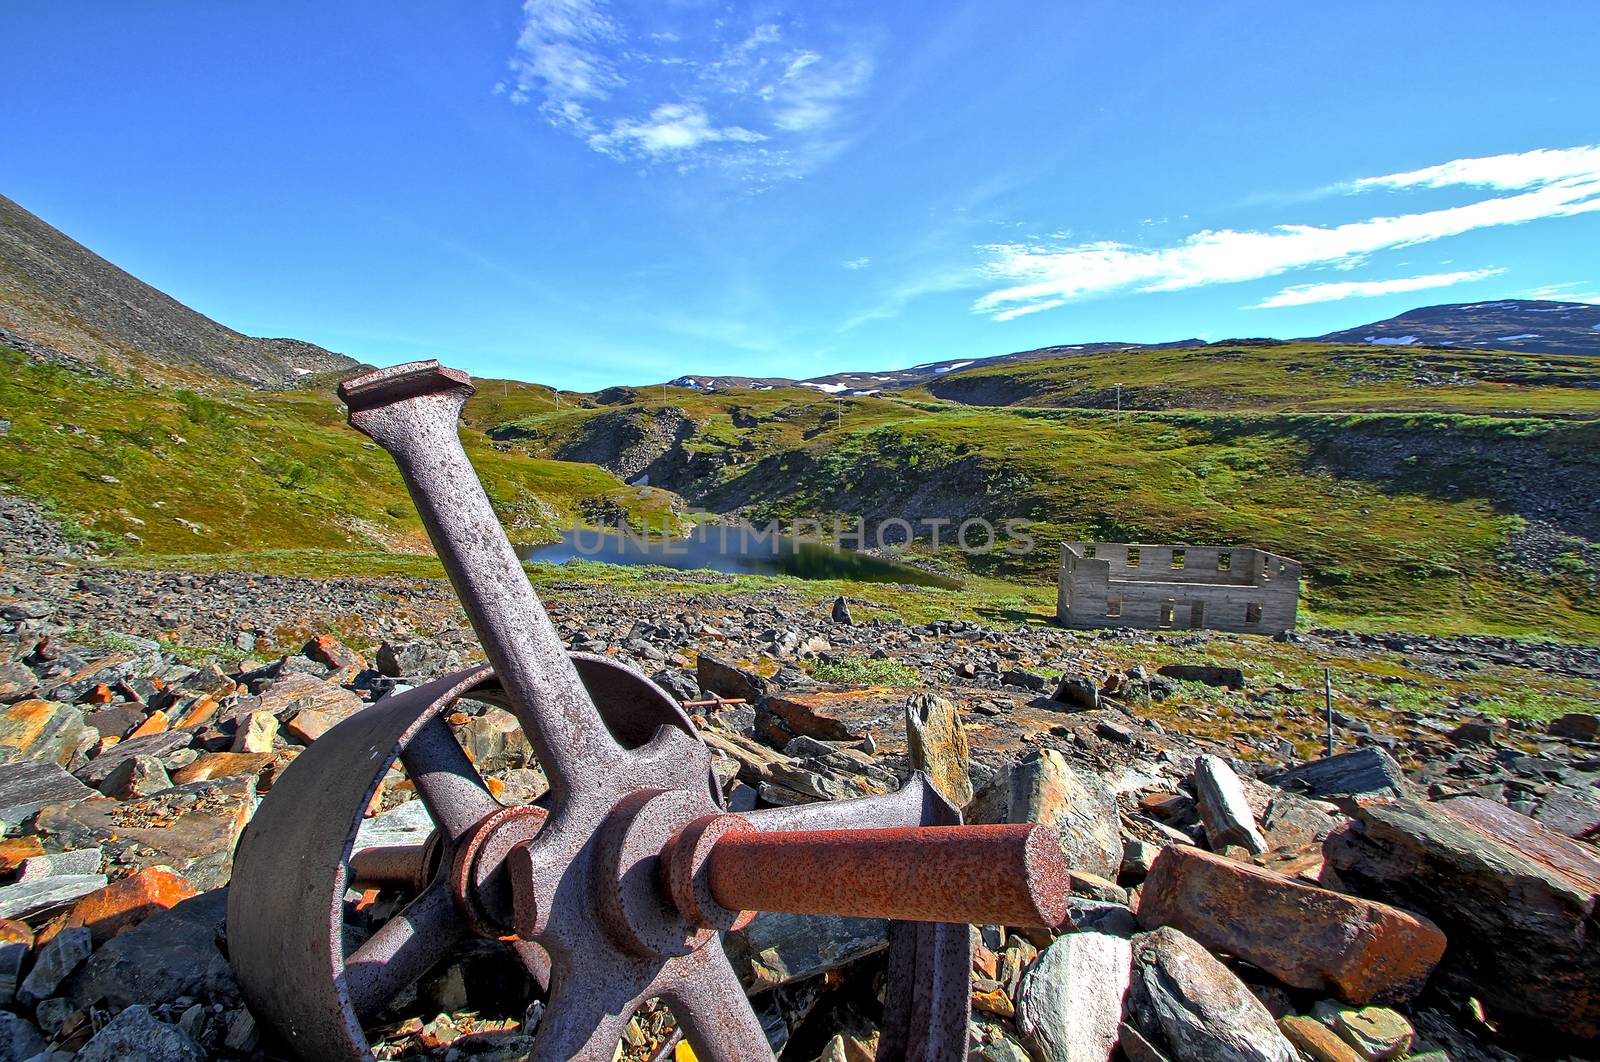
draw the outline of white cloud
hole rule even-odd
[[[1403,189],[1421,187],[1474,186],[1505,190],[1520,190],[1568,180],[1593,182],[1600,173],[1600,145],[1560,149],[1538,149],[1520,153],[1459,160],[1408,172],[1358,179],[1352,186],[1357,190],[1380,188]]]
[[[669,161],[682,171],[713,162],[757,181],[802,175],[840,147],[851,101],[865,92],[874,70],[871,54],[858,33],[819,34],[800,22],[756,18],[737,9],[715,10],[699,5],[639,5],[617,14],[605,0],[523,0],[523,23],[510,65],[511,76],[495,88],[517,104],[535,102],[548,123],[579,138],[595,151],[620,160]]]
[[[655,157],[694,150],[706,144],[722,142],[753,143],[767,139],[764,135],[738,126],[714,127],[703,108],[694,104],[664,104],[655,108],[646,120],[620,119],[613,124],[609,132],[592,134],[586,139],[590,146],[605,154],[621,157],[637,154]]]
[[[1486,269],[1435,274],[1385,280],[1304,284],[1289,287],[1248,308],[1261,309],[1297,306],[1356,297],[1370,297],[1442,287],[1477,281],[1503,273],[1504,269]]]
[[[871,264],[872,259],[866,256],[862,256],[847,260],[842,263],[844,268],[850,270],[860,270],[865,268]]]
[[[1357,181],[1356,189],[1436,187],[1453,184],[1518,189],[1517,194],[1481,199],[1463,205],[1395,216],[1380,216],[1333,226],[1283,225],[1262,231],[1208,230],[1195,233],[1168,247],[1148,248],[1110,241],[1061,246],[1045,242],[988,245],[987,275],[1003,285],[977,299],[972,309],[1001,320],[1116,291],[1165,291],[1259,279],[1306,267],[1347,265],[1380,251],[1425,243],[1476,230],[1600,211],[1600,151],[1599,147],[1460,160],[1428,169]]]

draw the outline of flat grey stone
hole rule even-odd
[[[17,883],[0,888],[0,918],[29,919],[52,913],[69,905],[81,897],[104,887],[108,878],[99,874],[78,874],[47,877],[36,881]]]
[[[24,761],[0,765],[0,820],[12,823],[20,822],[46,804],[65,803],[98,795],[54,762]]]
[[[410,800],[382,814],[363,820],[359,827],[352,851],[359,851],[372,847],[410,845],[420,845],[426,842],[435,827],[422,800]]]
[[[100,873],[102,852],[99,846],[31,857],[23,861],[16,880],[20,882],[33,882],[53,877],[94,875]]]
[[[76,772],[78,779],[93,788],[100,788],[124,761],[141,755],[154,757],[158,760],[189,745],[193,739],[193,734],[186,730],[177,730],[145,735],[114,745]]]

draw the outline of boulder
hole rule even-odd
[[[45,804],[67,803],[96,796],[95,792],[71,775],[57,763],[46,761],[20,761],[0,765],[0,821],[16,823],[22,821]]]
[[[1121,937],[1091,932],[1077,932],[1060,937],[1045,950],[1023,976],[1017,999],[1017,1026],[1038,1062],[1107,1062],[1116,1046],[1131,969],[1132,945]]]
[[[812,692],[789,691],[769,694],[765,708],[794,734],[826,741],[856,741],[868,736],[884,716],[887,701],[898,702],[902,694],[880,686],[843,690],[831,689]]]
[[[49,1043],[36,1027],[24,1018],[8,1012],[0,1011],[0,1062],[23,1062],[45,1053]]]
[[[1387,752],[1376,746],[1368,746],[1357,750],[1302,764],[1280,773],[1271,780],[1281,788],[1321,798],[1365,796],[1369,795],[1404,796],[1413,793],[1413,788],[1396,762]]]
[[[1535,820],[1547,827],[1566,836],[1576,838],[1592,838],[1600,834],[1600,787],[1557,786],[1543,799],[1534,814]]]
[[[844,625],[853,625],[853,619],[846,599],[842,596],[838,596],[832,603],[830,614],[833,622]]]
[[[208,889],[228,881],[234,847],[255,803],[254,779],[233,777],[192,783],[126,802],[100,798],[41,808],[36,817],[36,832],[63,848],[102,846],[114,863],[126,867],[167,866],[185,875],[197,888]]]
[[[742,699],[754,704],[765,697],[768,687],[767,680],[754,672],[740,668],[730,662],[706,653],[700,653],[696,663],[696,677],[701,689],[711,694],[730,699]]]
[[[17,991],[17,999],[24,1004],[32,1006],[55,994],[60,984],[90,956],[93,948],[90,931],[80,928],[70,928],[59,933],[40,949],[32,970]]]
[[[1141,891],[1138,918],[1144,927],[1173,926],[1209,948],[1250,962],[1289,986],[1331,992],[1351,1003],[1410,1000],[1420,991],[1445,950],[1445,937],[1433,923],[1387,905],[1310,886],[1272,872],[1195,849],[1169,845],[1157,859]]]
[[[1245,796],[1242,782],[1227,762],[1211,754],[1197,757],[1191,781],[1195,792],[1199,814],[1211,847],[1218,850],[1228,845],[1240,845],[1253,854],[1263,854],[1269,847],[1256,825],[1253,812]]]
[[[1548,724],[1546,731],[1550,736],[1586,741],[1600,741],[1600,714],[1586,713],[1569,713],[1559,717]]]
[[[69,767],[82,761],[82,757],[98,740],[98,733],[85,723],[81,711],[73,705],[50,700],[26,699],[0,709],[0,765],[24,761],[38,761]]]
[[[260,692],[257,710],[268,712],[285,721],[298,711],[317,711],[341,718],[364,707],[366,703],[356,694],[339,685],[311,675],[296,673],[288,673],[274,680]]]
[[[1086,710],[1094,710],[1100,707],[1100,694],[1094,683],[1086,677],[1078,675],[1062,675],[1051,698],[1053,702],[1075,709]]]
[[[175,751],[188,747],[193,739],[193,733],[186,731],[165,731],[127,740],[111,746],[75,773],[80,780],[91,787],[98,789],[129,759],[140,756],[148,756],[164,763]]]
[[[1196,664],[1168,664],[1157,668],[1157,674],[1179,681],[1188,681],[1201,683],[1209,686],[1236,690],[1244,687],[1246,681],[1243,671],[1236,667]]]
[[[1058,751],[1044,749],[1032,753],[998,773],[969,808],[968,820],[978,823],[1007,823],[1040,822],[1051,826],[1058,832],[1070,866],[1075,870],[1114,879],[1120,867],[1123,849],[1120,828],[1120,818],[1114,794],[1097,775],[1067,762]]]
[[[185,998],[208,1005],[237,1006],[242,1002],[232,971],[217,944],[226,915],[226,889],[219,889],[181,902],[120,933],[95,950],[66,986],[69,998],[80,1008],[104,999],[110,1007],[119,1008],[137,1004],[156,1006]]]
[[[126,1008],[94,1036],[74,1058],[74,1062],[126,1062],[130,1059],[138,1059],[144,1062],[206,1062],[206,1053],[184,1032],[176,1026],[159,1021],[145,1007],[136,1005]]]
[[[1501,806],[1471,797],[1433,805],[1405,799],[1353,807],[1354,822],[1330,835],[1323,848],[1329,867],[1353,890],[1428,916],[1451,941],[1438,976],[1472,993],[1493,1010],[1582,1038],[1600,1035],[1600,941],[1597,937],[1597,895],[1600,891],[1600,859],[1589,849]]]
[[[81,897],[107,884],[106,876],[99,874],[68,874],[49,876],[26,882],[19,882],[0,887],[0,918],[36,922],[65,908]]]
[[[1157,1052],[1183,1062],[1297,1062],[1296,1051],[1279,1030],[1270,1012],[1231,971],[1195,941],[1169,926],[1135,937],[1128,1009],[1130,1021]]]
[[[1360,1057],[1368,1062],[1383,1062],[1409,1054],[1416,1034],[1409,1022],[1395,1010],[1381,1007],[1369,1007],[1357,1010],[1318,1004],[1316,1016]]]
[[[64,916],[65,927],[86,927],[96,945],[102,944],[120,931],[198,894],[187,879],[165,867],[150,867],[108,885],[79,899]]]
[[[965,807],[974,796],[970,775],[970,756],[966,734],[956,707],[947,699],[929,694],[920,694],[911,698],[906,707],[907,747],[911,769],[926,772],[936,789],[957,808]]]
[[[12,1006],[21,978],[23,963],[33,946],[34,934],[26,924],[19,921],[0,919],[0,1008]]]

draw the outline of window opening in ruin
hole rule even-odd
[[[1204,602],[1193,602],[1190,611],[1190,627],[1199,628],[1203,626],[1204,618]]]
[[[1096,555],[1096,546],[1091,544],[1085,546],[1083,552],[1083,557],[1086,559],[1093,559]]]
[[[1127,551],[1127,559],[1126,563],[1128,567],[1138,567],[1140,563],[1140,548],[1136,547],[1130,547]]]
[[[1251,624],[1260,623],[1262,612],[1262,605],[1258,602],[1251,602],[1246,605],[1245,618],[1245,622]]]
[[[1223,551],[1218,554],[1217,563],[1217,570],[1220,572],[1228,572],[1231,568],[1231,560],[1232,556],[1231,551]]]
[[[1121,617],[1122,599],[1121,595],[1113,594],[1107,596],[1105,616],[1110,617]]]
[[[1183,569],[1186,565],[1186,550],[1180,549],[1175,549],[1172,551],[1171,564],[1172,569]]]
[[[1263,581],[1270,581],[1273,577],[1273,563],[1272,559],[1268,558],[1263,561],[1262,570],[1262,577]]]
[[[1175,601],[1169,600],[1161,605],[1160,622],[1160,627],[1173,627],[1175,620]]]

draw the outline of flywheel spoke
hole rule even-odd
[[[674,983],[662,993],[697,1058],[713,1062],[757,1062],[773,1059],[772,1049],[738,978],[722,948],[713,943],[675,962]]]
[[[460,841],[473,826],[500,806],[489,793],[480,775],[456,739],[448,723],[441,716],[435,716],[422,726],[401,751],[401,758],[412,783],[434,821],[452,845]]]
[[[342,977],[346,991],[358,1014],[366,1017],[377,1012],[402,989],[417,980],[446,955],[467,935],[445,883],[441,880],[432,884],[345,959]]]

